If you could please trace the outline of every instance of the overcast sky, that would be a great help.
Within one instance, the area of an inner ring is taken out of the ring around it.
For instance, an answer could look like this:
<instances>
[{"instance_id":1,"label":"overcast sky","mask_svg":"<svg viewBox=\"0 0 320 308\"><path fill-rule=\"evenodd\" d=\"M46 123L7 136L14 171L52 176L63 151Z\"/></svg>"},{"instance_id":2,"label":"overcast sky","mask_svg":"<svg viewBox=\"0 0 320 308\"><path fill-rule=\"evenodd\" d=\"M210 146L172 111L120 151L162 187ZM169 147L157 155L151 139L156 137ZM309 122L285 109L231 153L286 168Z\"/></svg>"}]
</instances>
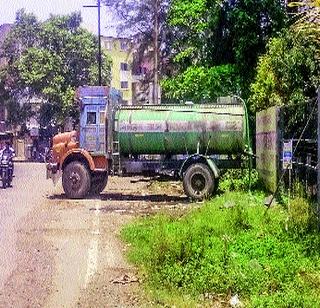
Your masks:
<instances>
[{"instance_id":1,"label":"overcast sky","mask_svg":"<svg viewBox=\"0 0 320 308\"><path fill-rule=\"evenodd\" d=\"M97 8L83 8L83 5L95 5L98 1L90 0L0 0L0 25L4 23L14 23L16 11L24 7L28 13L33 12L40 20L44 20L48 18L50 14L67 14L76 11L80 11L83 19L83 26L93 33L97 33ZM102 35L109 35L116 36L116 30L111 21L115 19L110 16L110 12L106 6L102 6L101 17L102 15L101 28Z\"/></svg>"}]
</instances>

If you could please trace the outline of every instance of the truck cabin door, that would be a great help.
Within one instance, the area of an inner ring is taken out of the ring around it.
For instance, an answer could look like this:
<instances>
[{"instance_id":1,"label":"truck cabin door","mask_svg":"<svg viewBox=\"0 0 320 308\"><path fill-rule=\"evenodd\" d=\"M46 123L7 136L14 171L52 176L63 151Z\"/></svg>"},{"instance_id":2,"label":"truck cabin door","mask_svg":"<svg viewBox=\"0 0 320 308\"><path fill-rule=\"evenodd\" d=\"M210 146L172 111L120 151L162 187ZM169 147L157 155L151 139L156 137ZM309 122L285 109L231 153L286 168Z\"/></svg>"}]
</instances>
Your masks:
<instances>
[{"instance_id":1,"label":"truck cabin door","mask_svg":"<svg viewBox=\"0 0 320 308\"><path fill-rule=\"evenodd\" d=\"M81 148L85 149L90 152L94 155L105 155L106 151L106 131L105 108L105 104L100 103L94 104L85 104L83 110L81 114L80 125L80 144Z\"/></svg>"}]
</instances>

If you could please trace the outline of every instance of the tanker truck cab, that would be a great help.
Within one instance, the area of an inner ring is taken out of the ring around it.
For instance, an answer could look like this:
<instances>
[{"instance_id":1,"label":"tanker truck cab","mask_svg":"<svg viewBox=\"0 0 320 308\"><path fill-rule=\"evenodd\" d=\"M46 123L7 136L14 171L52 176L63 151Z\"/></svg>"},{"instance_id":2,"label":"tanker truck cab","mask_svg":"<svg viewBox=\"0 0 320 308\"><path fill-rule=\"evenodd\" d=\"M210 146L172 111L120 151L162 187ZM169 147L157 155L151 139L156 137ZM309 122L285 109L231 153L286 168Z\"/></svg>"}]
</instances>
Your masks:
<instances>
[{"instance_id":1,"label":"tanker truck cab","mask_svg":"<svg viewBox=\"0 0 320 308\"><path fill-rule=\"evenodd\" d=\"M68 198L77 199L83 198L89 194L99 194L106 186L108 179L108 172L109 164L107 156L107 128L106 109L110 101L112 105L117 105L121 98L120 93L107 87L80 87L76 93L76 99L79 103L80 111L79 131L68 132L56 135L53 139L52 152L53 153L51 161L47 165L47 178L52 178L55 184L62 173L62 186Z\"/></svg>"}]
</instances>

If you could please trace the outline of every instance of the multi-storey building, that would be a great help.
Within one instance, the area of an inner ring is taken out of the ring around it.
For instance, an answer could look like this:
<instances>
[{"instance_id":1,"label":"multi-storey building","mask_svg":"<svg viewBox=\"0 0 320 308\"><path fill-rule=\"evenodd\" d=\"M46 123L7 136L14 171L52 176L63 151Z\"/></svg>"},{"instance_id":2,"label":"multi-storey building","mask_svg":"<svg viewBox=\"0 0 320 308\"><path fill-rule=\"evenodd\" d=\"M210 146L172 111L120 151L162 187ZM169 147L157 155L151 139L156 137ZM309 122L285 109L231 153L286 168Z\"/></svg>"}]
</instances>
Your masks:
<instances>
[{"instance_id":1,"label":"multi-storey building","mask_svg":"<svg viewBox=\"0 0 320 308\"><path fill-rule=\"evenodd\" d=\"M112 75L111 86L120 90L123 94L124 103L130 104L156 104L160 103L160 86L158 90L158 99L154 99L154 89L153 76L154 68L153 57L149 55L152 54L152 50L147 51L144 56L139 56L138 51L139 42L136 42L127 38L103 37L102 40L102 46L106 51L112 60L112 67L111 71Z\"/></svg>"},{"instance_id":2,"label":"multi-storey building","mask_svg":"<svg viewBox=\"0 0 320 308\"><path fill-rule=\"evenodd\" d=\"M133 52L133 45L131 40L127 38L102 37L102 46L105 50L112 60L112 66L111 73L112 75L111 86L121 91L123 95L123 100L125 104L132 105L132 85L133 81L132 74Z\"/></svg>"}]
</instances>

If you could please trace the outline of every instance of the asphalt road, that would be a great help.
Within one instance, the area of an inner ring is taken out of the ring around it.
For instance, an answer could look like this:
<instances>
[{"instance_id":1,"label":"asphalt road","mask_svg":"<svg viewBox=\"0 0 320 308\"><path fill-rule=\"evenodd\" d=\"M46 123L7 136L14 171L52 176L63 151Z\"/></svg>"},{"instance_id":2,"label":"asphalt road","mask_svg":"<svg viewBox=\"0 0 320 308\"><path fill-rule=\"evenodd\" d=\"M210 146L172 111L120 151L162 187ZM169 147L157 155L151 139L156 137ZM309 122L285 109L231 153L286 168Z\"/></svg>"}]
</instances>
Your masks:
<instances>
[{"instance_id":1,"label":"asphalt road","mask_svg":"<svg viewBox=\"0 0 320 308\"><path fill-rule=\"evenodd\" d=\"M119 236L121 228L135 217L143 215L148 215L165 210L187 210L191 205L175 183L166 187L161 184L153 187L148 179L136 178L110 178L107 188L101 196L80 200L67 200L63 192L60 182L55 188L51 181L45 179L45 165L33 163L16 163L15 168L15 176L12 188L0 189L0 307L140 307L149 305L141 302L136 270L126 262L125 255L126 247L121 241Z\"/></svg>"},{"instance_id":2,"label":"asphalt road","mask_svg":"<svg viewBox=\"0 0 320 308\"><path fill-rule=\"evenodd\" d=\"M31 164L15 163L15 176L13 180L12 187L5 189L0 189L0 245L1 249L0 258L0 289L3 288L5 282L13 270L17 256L17 248L16 246L17 232L19 228L19 222L37 207L41 202L46 193L49 193L53 186L47 181L45 181L45 168L44 164Z\"/></svg>"}]
</instances>

